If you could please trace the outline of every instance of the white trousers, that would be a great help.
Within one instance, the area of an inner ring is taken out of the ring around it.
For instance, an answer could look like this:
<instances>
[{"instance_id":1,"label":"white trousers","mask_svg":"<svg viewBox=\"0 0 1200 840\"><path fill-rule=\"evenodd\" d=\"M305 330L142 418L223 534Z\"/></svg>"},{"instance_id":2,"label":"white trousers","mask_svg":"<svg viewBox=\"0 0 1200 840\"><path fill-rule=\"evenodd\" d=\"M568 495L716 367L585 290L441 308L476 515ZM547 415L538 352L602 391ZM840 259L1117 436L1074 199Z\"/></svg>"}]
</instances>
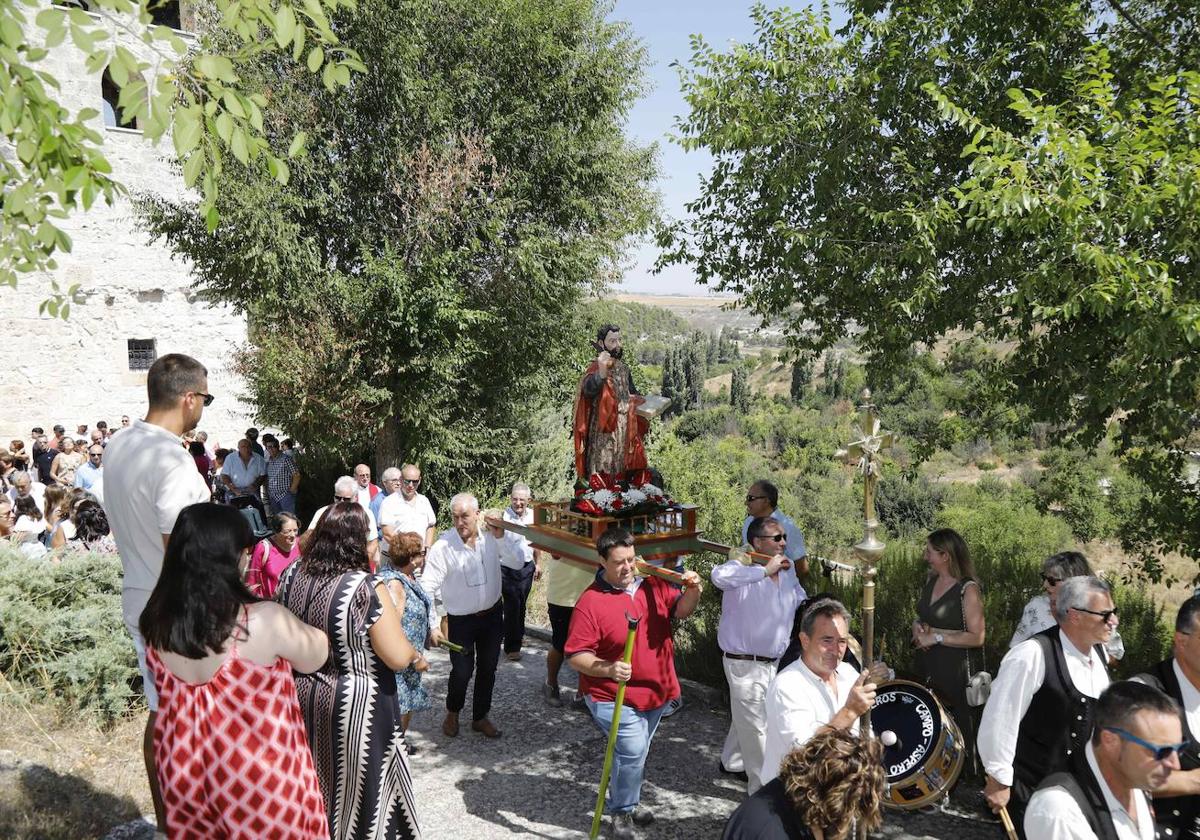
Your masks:
<instances>
[{"instance_id":1,"label":"white trousers","mask_svg":"<svg viewBox=\"0 0 1200 840\"><path fill-rule=\"evenodd\" d=\"M722 662L730 690L731 712L731 726L723 747L722 763L728 771L744 770L748 777L747 794L751 795L762 786L761 776L763 764L767 725L765 701L766 692L777 671L776 661L764 662L731 659L723 656Z\"/></svg>"}]
</instances>

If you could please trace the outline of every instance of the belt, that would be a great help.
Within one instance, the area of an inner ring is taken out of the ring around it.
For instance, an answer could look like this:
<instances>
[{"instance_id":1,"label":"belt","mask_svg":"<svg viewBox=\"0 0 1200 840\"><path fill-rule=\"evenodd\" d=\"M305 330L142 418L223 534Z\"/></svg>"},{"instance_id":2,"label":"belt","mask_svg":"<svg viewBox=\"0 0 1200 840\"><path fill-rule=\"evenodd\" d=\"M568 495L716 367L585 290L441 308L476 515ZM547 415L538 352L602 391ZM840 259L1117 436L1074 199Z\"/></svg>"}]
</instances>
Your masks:
<instances>
[{"instance_id":1,"label":"belt","mask_svg":"<svg viewBox=\"0 0 1200 840\"><path fill-rule=\"evenodd\" d=\"M762 662L773 663L777 661L777 658L747 654L741 654L722 652L723 657L733 660Z\"/></svg>"},{"instance_id":2,"label":"belt","mask_svg":"<svg viewBox=\"0 0 1200 840\"><path fill-rule=\"evenodd\" d=\"M489 607L477 612L469 614L464 614L464 617L478 617L485 616L495 610L502 603L502 599L498 599L496 603Z\"/></svg>"}]
</instances>

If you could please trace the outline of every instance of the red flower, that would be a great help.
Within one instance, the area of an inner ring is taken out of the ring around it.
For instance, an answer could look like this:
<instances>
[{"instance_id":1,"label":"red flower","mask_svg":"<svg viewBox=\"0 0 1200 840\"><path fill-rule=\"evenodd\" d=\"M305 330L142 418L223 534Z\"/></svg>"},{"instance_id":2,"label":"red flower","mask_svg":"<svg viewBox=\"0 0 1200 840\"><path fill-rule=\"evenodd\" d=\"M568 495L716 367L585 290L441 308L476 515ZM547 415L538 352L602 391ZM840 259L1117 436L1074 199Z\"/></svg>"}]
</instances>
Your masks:
<instances>
[{"instance_id":1,"label":"red flower","mask_svg":"<svg viewBox=\"0 0 1200 840\"><path fill-rule=\"evenodd\" d=\"M612 510L621 510L624 506L624 500L619 495L612 500L611 504Z\"/></svg>"},{"instance_id":2,"label":"red flower","mask_svg":"<svg viewBox=\"0 0 1200 840\"><path fill-rule=\"evenodd\" d=\"M605 477L599 473L593 473L589 478L588 482L590 489L595 490L606 489L607 485Z\"/></svg>"},{"instance_id":3,"label":"red flower","mask_svg":"<svg viewBox=\"0 0 1200 840\"><path fill-rule=\"evenodd\" d=\"M630 485L636 487L640 487L644 485L652 483L651 480L652 476L649 470L643 469L634 473L630 479Z\"/></svg>"},{"instance_id":4,"label":"red flower","mask_svg":"<svg viewBox=\"0 0 1200 840\"><path fill-rule=\"evenodd\" d=\"M582 499L576 503L576 508L578 512L590 515L602 515L602 510L590 500L586 499Z\"/></svg>"}]
</instances>

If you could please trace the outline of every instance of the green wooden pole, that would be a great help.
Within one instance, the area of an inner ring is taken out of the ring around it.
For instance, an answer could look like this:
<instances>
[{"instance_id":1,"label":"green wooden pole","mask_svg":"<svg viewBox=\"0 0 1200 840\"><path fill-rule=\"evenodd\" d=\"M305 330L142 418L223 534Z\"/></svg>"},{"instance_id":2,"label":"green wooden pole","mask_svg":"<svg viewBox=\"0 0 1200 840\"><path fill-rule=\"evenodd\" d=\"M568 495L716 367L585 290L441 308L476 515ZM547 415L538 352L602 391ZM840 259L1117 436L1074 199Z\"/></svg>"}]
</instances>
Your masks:
<instances>
[{"instance_id":1,"label":"green wooden pole","mask_svg":"<svg viewBox=\"0 0 1200 840\"><path fill-rule=\"evenodd\" d=\"M619 723L627 682L619 682L618 686L610 728L598 796L590 833L590 840L596 840L599 834L606 791L610 778L614 751L618 733ZM627 664L631 661L638 623L638 619L630 617L627 612L628 631L623 654L621 661Z\"/></svg>"}]
</instances>

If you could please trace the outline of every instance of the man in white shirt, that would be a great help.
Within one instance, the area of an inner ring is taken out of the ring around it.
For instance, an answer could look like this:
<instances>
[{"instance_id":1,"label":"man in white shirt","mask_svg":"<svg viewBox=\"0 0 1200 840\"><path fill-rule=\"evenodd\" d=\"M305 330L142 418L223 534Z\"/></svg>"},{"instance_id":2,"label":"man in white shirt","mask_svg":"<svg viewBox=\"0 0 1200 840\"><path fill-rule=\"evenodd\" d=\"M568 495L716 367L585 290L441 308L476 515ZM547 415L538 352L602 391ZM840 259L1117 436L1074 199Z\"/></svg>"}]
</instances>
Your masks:
<instances>
[{"instance_id":1,"label":"man in white shirt","mask_svg":"<svg viewBox=\"0 0 1200 840\"><path fill-rule=\"evenodd\" d=\"M32 496L39 509L44 509L44 498L46 487L42 482L35 481L31 473L25 470L14 473L10 481L11 487L8 492L11 501L15 504L18 498L25 496Z\"/></svg>"},{"instance_id":2,"label":"man in white shirt","mask_svg":"<svg viewBox=\"0 0 1200 840\"><path fill-rule=\"evenodd\" d=\"M1172 773L1166 783L1154 791L1156 818L1164 838L1171 840L1200 840L1200 743L1196 742L1200 729L1200 596L1194 595L1181 605L1176 618L1172 656L1133 678L1161 690L1179 704L1183 710L1183 735L1187 745L1180 753L1180 769Z\"/></svg>"},{"instance_id":3,"label":"man in white shirt","mask_svg":"<svg viewBox=\"0 0 1200 840\"><path fill-rule=\"evenodd\" d=\"M771 518L754 518L747 531L754 552L772 556L765 565L745 564L739 559L732 559L713 567L711 581L723 593L718 639L730 692L731 724L722 753L721 766L727 770L739 759L747 775L747 794L751 795L760 788L766 733L766 692L776 673L778 659L787 648L796 610L807 595L785 553L787 536L781 523Z\"/></svg>"},{"instance_id":4,"label":"man in white shirt","mask_svg":"<svg viewBox=\"0 0 1200 840\"><path fill-rule=\"evenodd\" d=\"M236 455L232 454L225 459L221 472L221 480L227 489L231 499L246 498L266 519L266 512L260 498L260 488L266 482L267 470L265 459L252 450L250 440L244 438L238 442Z\"/></svg>"},{"instance_id":5,"label":"man in white shirt","mask_svg":"<svg viewBox=\"0 0 1200 840\"><path fill-rule=\"evenodd\" d=\"M353 475L356 485L357 502L369 511L373 499L382 492L380 487L371 482L371 470L367 464L357 464L354 469Z\"/></svg>"},{"instance_id":6,"label":"man in white shirt","mask_svg":"<svg viewBox=\"0 0 1200 840\"><path fill-rule=\"evenodd\" d=\"M381 503L379 521L385 542L389 541L395 534L407 532L416 533L422 537L426 546L432 546L436 533L436 516L427 497L417 491L422 479L420 468L413 464L405 464L401 469L400 494L392 493Z\"/></svg>"},{"instance_id":7,"label":"man in white shirt","mask_svg":"<svg viewBox=\"0 0 1200 840\"><path fill-rule=\"evenodd\" d=\"M373 568L378 568L380 560L379 541L377 537L378 526L370 510L366 509L368 527L366 536L368 555ZM357 502L355 478L349 476L341 476L335 481L333 503L342 502ZM330 505L324 505L316 511L309 524L306 535L305 542L322 517Z\"/></svg>"},{"instance_id":8,"label":"man in white shirt","mask_svg":"<svg viewBox=\"0 0 1200 840\"><path fill-rule=\"evenodd\" d=\"M138 420L110 441L104 457L106 499L105 507L123 566L122 612L126 626L133 639L150 714L144 734L144 754L160 835L165 838L165 814L156 774L152 740L157 711L157 695L152 675L146 665L145 645L138 628L138 620L160 575L166 543L180 511L189 505L209 501L210 491L182 443L182 434L195 428L204 409L214 399L207 391L207 370L196 360L183 354L168 354L156 360L148 372L147 385L149 408L145 420Z\"/></svg>"},{"instance_id":9,"label":"man in white shirt","mask_svg":"<svg viewBox=\"0 0 1200 840\"><path fill-rule=\"evenodd\" d=\"M857 730L861 716L869 710L875 699L876 683L886 675L887 667L879 663L860 674L844 658L849 642L849 613L841 603L831 598L823 598L812 603L804 613L799 634L802 651L801 657L778 673L767 690L765 703L767 728L760 784L765 785L777 776L784 756L824 728Z\"/></svg>"},{"instance_id":10,"label":"man in white shirt","mask_svg":"<svg viewBox=\"0 0 1200 840\"><path fill-rule=\"evenodd\" d=\"M475 678L471 728L490 738L500 737L501 733L487 717L490 711L503 630L501 592L500 553L507 542L503 528L489 528L486 534L479 534L479 507L477 499L469 493L459 493L451 501L453 528L444 532L428 551L421 583L431 600L441 599L447 614L447 636L443 636L437 612L430 610L430 635L432 644L440 644L445 638L463 648L463 653L450 652L451 670L448 681L446 705L447 712L442 729L448 737L459 734L459 717L473 673Z\"/></svg>"},{"instance_id":11,"label":"man in white shirt","mask_svg":"<svg viewBox=\"0 0 1200 840\"><path fill-rule=\"evenodd\" d=\"M1173 699L1156 689L1136 681L1116 682L1104 691L1096 703L1094 731L1083 752L1084 761L1072 761L1072 768L1046 778L1031 798L1024 819L1025 836L1038 840L1093 840L1115 836L1119 840L1153 840L1157 833L1147 791L1158 791L1180 766L1178 752L1184 747L1179 707Z\"/></svg>"},{"instance_id":12,"label":"man in white shirt","mask_svg":"<svg viewBox=\"0 0 1200 840\"><path fill-rule=\"evenodd\" d=\"M773 483L760 479L750 486L745 499L747 514L743 524L742 534L743 542L748 542L748 531L750 523L756 518L770 518L780 523L783 527L787 537L786 555L791 562L797 574L802 578L808 574L808 566L804 536L802 532L790 518L778 509L778 489Z\"/></svg>"},{"instance_id":13,"label":"man in white shirt","mask_svg":"<svg viewBox=\"0 0 1200 840\"><path fill-rule=\"evenodd\" d=\"M1019 829L1029 797L1046 776L1065 769L1083 749L1092 729L1091 723L1096 699L1110 683L1103 646L1118 623L1108 584L1093 576L1077 576L1063 581L1058 587L1055 608L1057 626L1041 632L1010 650L1003 660L982 715L977 746L986 773L985 796L994 813L1005 807Z\"/></svg>"},{"instance_id":14,"label":"man in white shirt","mask_svg":"<svg viewBox=\"0 0 1200 840\"><path fill-rule=\"evenodd\" d=\"M502 587L504 622L503 650L510 661L520 661L525 625L527 600L538 571L533 546L525 536L513 534L518 551L506 553L502 560ZM503 511L502 518L506 521L518 524L531 525L533 521L533 512L529 506L531 491L528 485L519 481L511 487L510 506Z\"/></svg>"}]
</instances>

